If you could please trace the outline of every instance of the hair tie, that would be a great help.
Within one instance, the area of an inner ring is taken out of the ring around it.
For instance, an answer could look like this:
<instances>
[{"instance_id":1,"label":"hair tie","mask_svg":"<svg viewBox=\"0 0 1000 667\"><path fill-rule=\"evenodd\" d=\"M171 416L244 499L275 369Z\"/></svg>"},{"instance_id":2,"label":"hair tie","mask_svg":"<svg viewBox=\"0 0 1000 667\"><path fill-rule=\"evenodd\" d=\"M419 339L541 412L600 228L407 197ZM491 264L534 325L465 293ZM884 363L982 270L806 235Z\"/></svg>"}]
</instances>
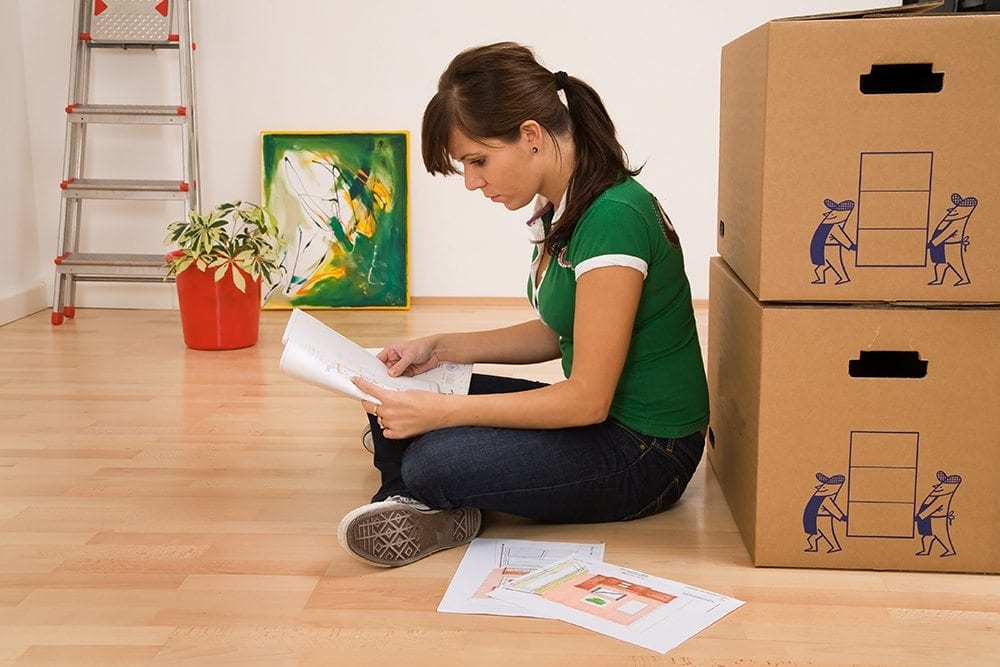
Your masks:
<instances>
[{"instance_id":1,"label":"hair tie","mask_svg":"<svg viewBox=\"0 0 1000 667\"><path fill-rule=\"evenodd\" d=\"M568 74L564 71L557 71L554 75L557 90L564 90L568 83Z\"/></svg>"}]
</instances>

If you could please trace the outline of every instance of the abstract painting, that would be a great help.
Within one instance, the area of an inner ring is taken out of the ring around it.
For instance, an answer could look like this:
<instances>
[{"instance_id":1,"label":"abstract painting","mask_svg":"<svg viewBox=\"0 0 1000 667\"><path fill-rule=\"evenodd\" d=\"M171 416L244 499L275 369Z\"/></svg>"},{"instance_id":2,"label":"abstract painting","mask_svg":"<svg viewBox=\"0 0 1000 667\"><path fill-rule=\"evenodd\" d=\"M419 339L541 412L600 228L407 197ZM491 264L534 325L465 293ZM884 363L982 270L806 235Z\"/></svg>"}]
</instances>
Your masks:
<instances>
[{"instance_id":1,"label":"abstract painting","mask_svg":"<svg viewBox=\"0 0 1000 667\"><path fill-rule=\"evenodd\" d=\"M264 308L408 308L409 302L408 257L408 168L409 136L407 132L262 132L263 203L274 215L287 243L287 252L281 264L281 273L263 288Z\"/></svg>"}]
</instances>

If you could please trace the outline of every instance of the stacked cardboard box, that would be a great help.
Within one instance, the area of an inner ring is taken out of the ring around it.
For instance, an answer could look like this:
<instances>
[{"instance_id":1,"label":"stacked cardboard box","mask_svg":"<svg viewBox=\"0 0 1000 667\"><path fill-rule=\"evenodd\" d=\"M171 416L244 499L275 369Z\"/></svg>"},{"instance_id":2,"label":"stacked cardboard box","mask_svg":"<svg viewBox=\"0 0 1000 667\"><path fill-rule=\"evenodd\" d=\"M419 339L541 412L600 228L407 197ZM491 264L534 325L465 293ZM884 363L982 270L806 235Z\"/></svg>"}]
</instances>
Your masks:
<instances>
[{"instance_id":1,"label":"stacked cardboard box","mask_svg":"<svg viewBox=\"0 0 1000 667\"><path fill-rule=\"evenodd\" d=\"M707 452L755 565L1000 573L1000 245L1000 15L865 15L771 21L724 46L722 60L718 256L711 264L708 370L713 412Z\"/></svg>"}]
</instances>

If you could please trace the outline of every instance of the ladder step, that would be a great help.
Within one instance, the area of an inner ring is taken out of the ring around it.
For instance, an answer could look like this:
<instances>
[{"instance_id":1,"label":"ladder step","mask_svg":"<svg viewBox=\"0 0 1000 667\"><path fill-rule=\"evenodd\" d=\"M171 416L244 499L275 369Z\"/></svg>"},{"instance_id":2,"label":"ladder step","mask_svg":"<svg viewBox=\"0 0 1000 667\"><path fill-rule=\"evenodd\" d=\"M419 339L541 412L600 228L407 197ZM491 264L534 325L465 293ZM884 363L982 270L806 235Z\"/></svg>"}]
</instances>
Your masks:
<instances>
[{"instance_id":1,"label":"ladder step","mask_svg":"<svg viewBox=\"0 0 1000 667\"><path fill-rule=\"evenodd\" d=\"M64 199L110 199L133 200L183 200L188 198L189 188L188 184L182 181L170 180L135 180L89 179L82 178L78 179L70 179L61 183Z\"/></svg>"},{"instance_id":2,"label":"ladder step","mask_svg":"<svg viewBox=\"0 0 1000 667\"><path fill-rule=\"evenodd\" d=\"M94 0L90 31L90 37L97 42L160 42L169 40L173 36L169 34L172 23L173 3L169 0Z\"/></svg>"},{"instance_id":3,"label":"ladder step","mask_svg":"<svg viewBox=\"0 0 1000 667\"><path fill-rule=\"evenodd\" d=\"M166 274L165 261L165 254L103 253L72 253L56 259L57 273L73 275L75 280L128 281L163 281Z\"/></svg>"},{"instance_id":4,"label":"ladder step","mask_svg":"<svg viewBox=\"0 0 1000 667\"><path fill-rule=\"evenodd\" d=\"M149 106L135 105L112 105L74 104L66 107L67 117L70 122L79 123L153 124L183 124L188 122L187 108L180 106L158 105Z\"/></svg>"},{"instance_id":5,"label":"ladder step","mask_svg":"<svg viewBox=\"0 0 1000 667\"><path fill-rule=\"evenodd\" d=\"M93 49L122 49L126 50L133 49L156 50L163 49L170 50L179 48L179 44L171 35L172 41L154 42L124 40L106 41L99 41L91 39L89 35L85 34L81 36L86 45Z\"/></svg>"}]
</instances>

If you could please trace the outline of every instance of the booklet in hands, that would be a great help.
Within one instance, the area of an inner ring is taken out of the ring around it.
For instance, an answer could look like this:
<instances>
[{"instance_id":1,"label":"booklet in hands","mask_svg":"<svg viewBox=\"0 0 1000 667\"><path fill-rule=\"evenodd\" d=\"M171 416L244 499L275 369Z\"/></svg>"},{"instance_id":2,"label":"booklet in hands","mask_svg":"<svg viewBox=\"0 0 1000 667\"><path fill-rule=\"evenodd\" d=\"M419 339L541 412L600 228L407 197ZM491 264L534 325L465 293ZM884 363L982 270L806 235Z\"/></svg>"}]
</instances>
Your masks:
<instances>
[{"instance_id":1,"label":"booklet in hands","mask_svg":"<svg viewBox=\"0 0 1000 667\"><path fill-rule=\"evenodd\" d=\"M361 347L302 310L294 309L282 336L284 349L278 366L287 374L310 384L361 400L380 402L353 384L352 377L361 377L381 387L402 391L413 389L449 394L468 394L473 364L442 363L436 368L412 377L390 377L384 364L371 351Z\"/></svg>"}]
</instances>

